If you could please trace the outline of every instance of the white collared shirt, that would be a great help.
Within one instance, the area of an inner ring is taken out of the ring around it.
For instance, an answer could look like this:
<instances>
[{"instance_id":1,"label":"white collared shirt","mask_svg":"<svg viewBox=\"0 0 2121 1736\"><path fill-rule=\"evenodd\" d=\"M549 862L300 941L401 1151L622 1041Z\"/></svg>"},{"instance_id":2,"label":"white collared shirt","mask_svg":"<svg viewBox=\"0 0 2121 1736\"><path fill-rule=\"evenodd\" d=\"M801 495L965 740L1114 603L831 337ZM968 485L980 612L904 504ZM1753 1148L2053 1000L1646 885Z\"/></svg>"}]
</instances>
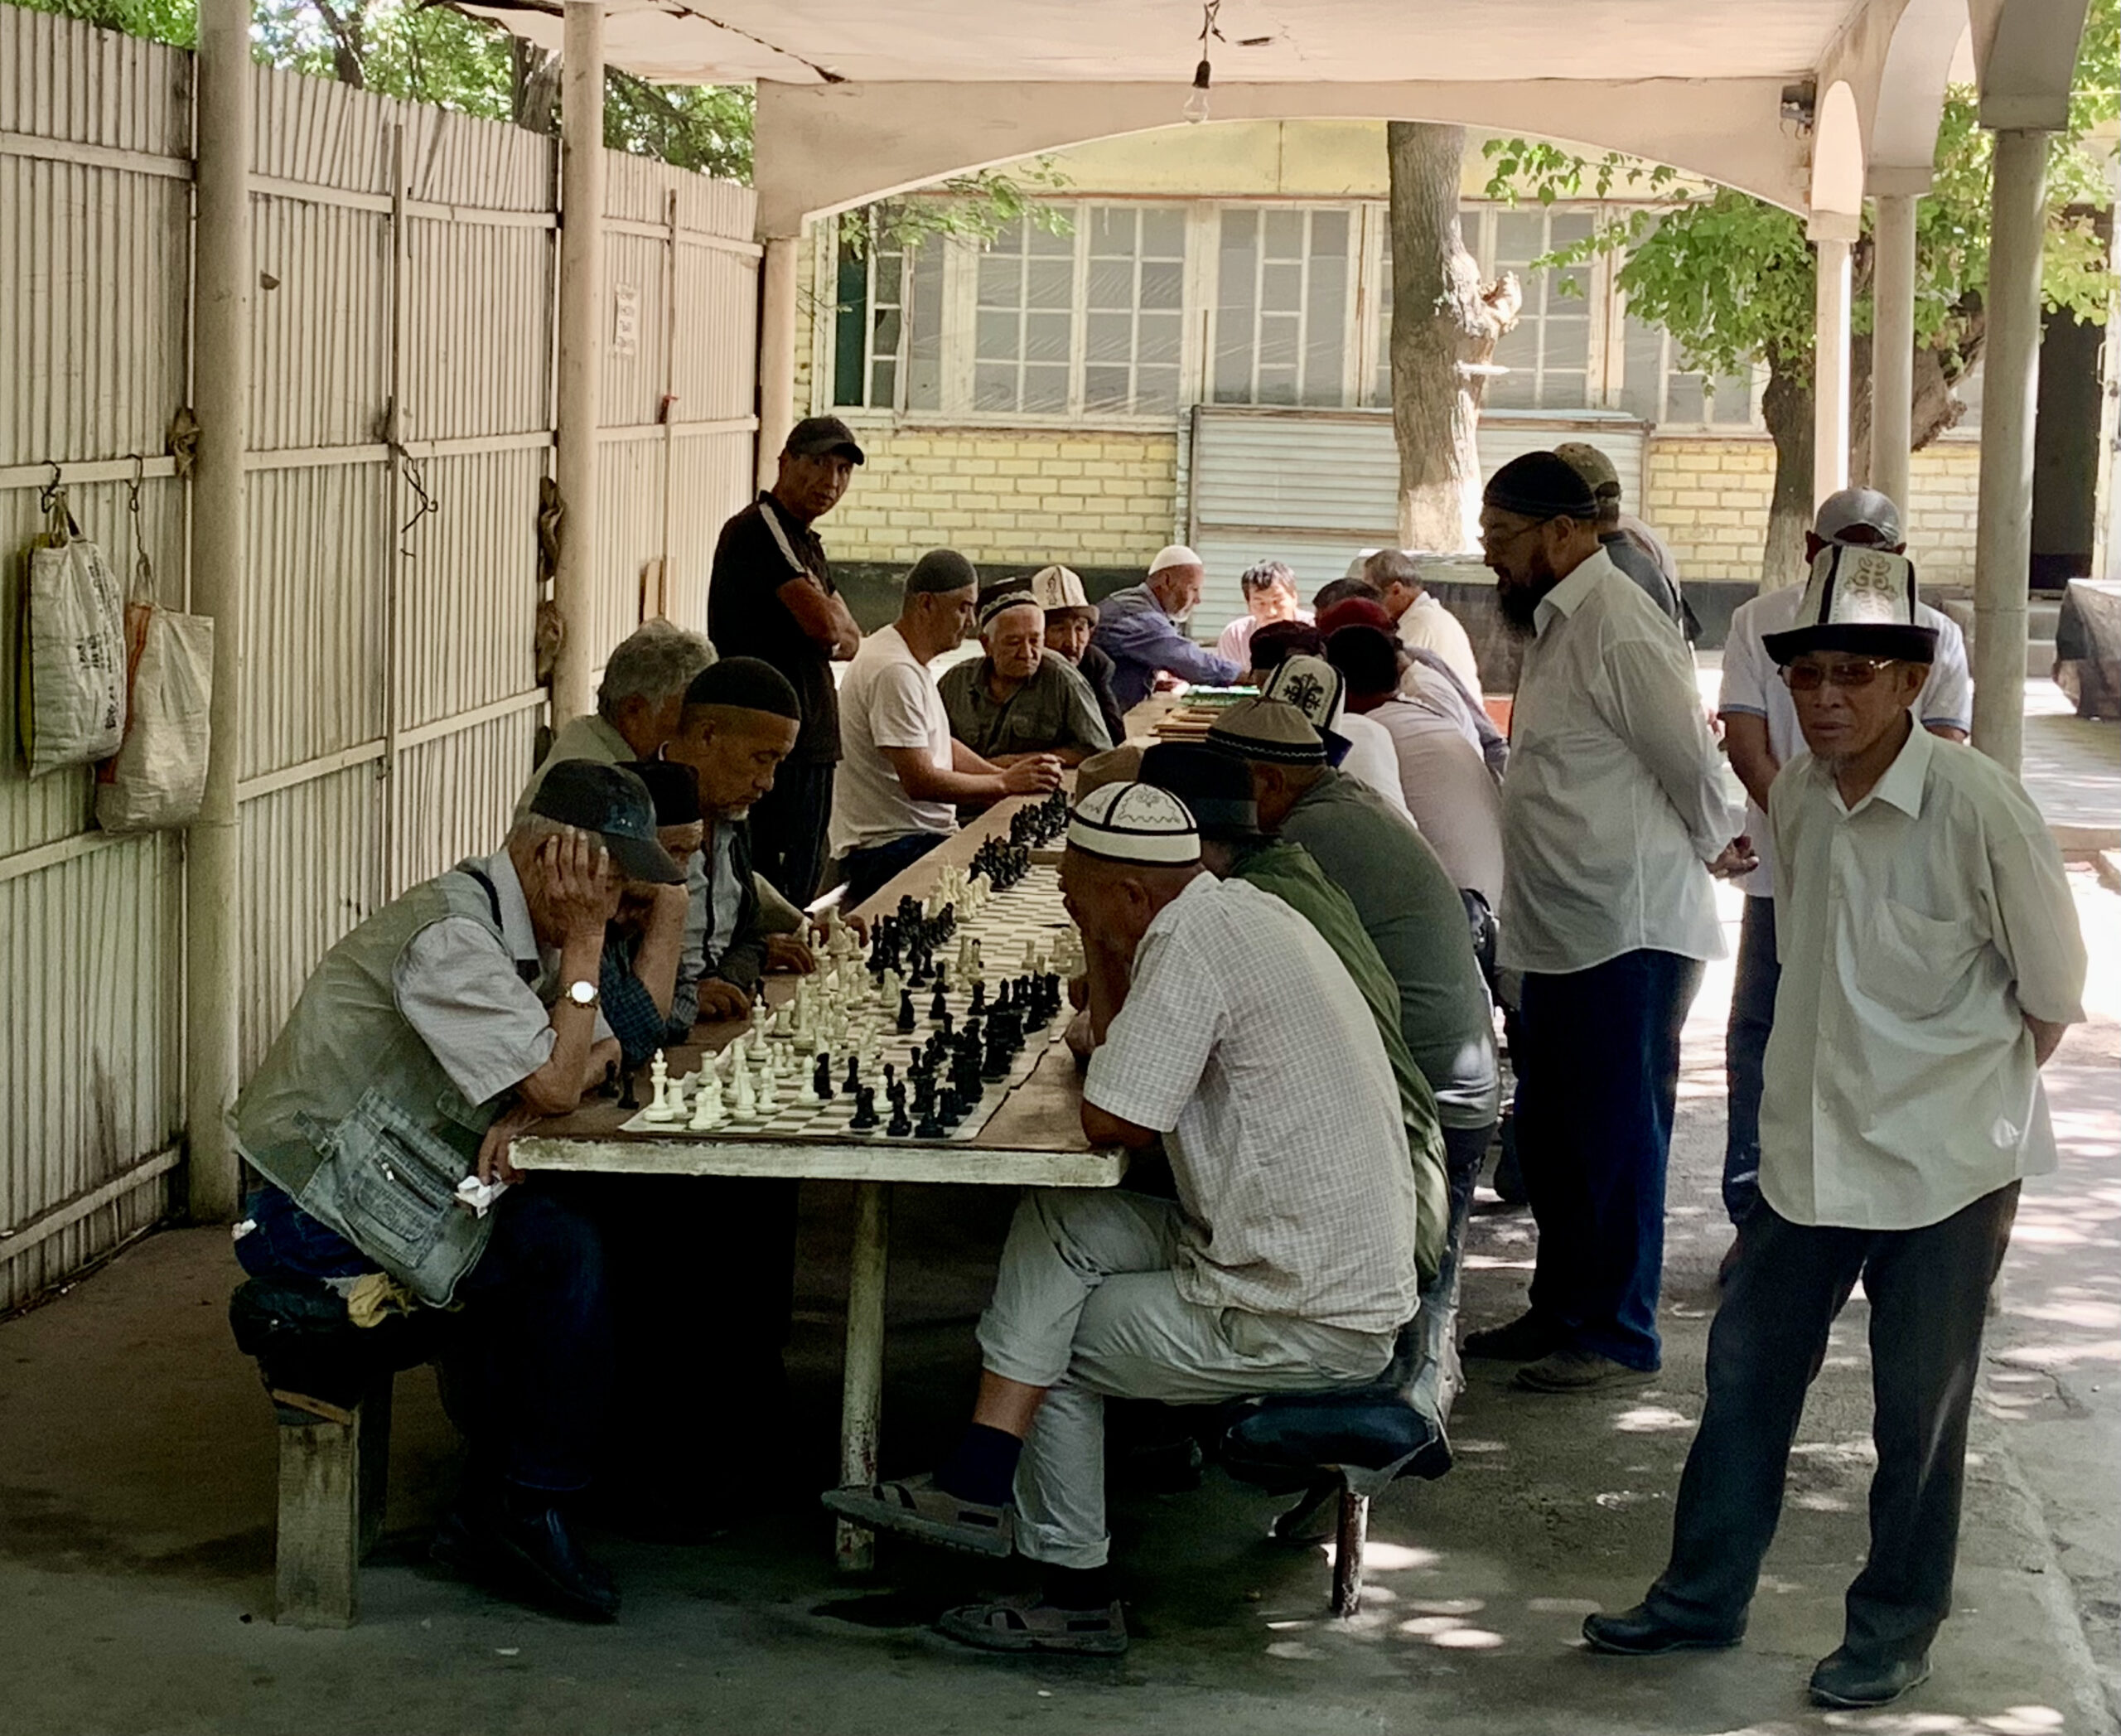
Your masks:
<instances>
[{"instance_id":1,"label":"white collared shirt","mask_svg":"<svg viewBox=\"0 0 2121 1736\"><path fill-rule=\"evenodd\" d=\"M1660 950L1701 960L1722 956L1724 948L1707 864L1733 836L1722 787L1720 757L1703 718L1688 650L1666 617L1602 551L1586 559L1539 602L1513 710L1510 762L1501 792L1506 877L1499 922L1500 963L1516 970L1566 974L1587 970L1631 950Z\"/></svg>"},{"instance_id":2,"label":"white collared shirt","mask_svg":"<svg viewBox=\"0 0 2121 1736\"><path fill-rule=\"evenodd\" d=\"M1477 697L1483 692L1478 662L1465 626L1438 599L1425 589L1400 616L1397 624L1398 639L1407 647L1428 649L1443 659L1471 695Z\"/></svg>"},{"instance_id":3,"label":"white collared shirt","mask_svg":"<svg viewBox=\"0 0 2121 1736\"><path fill-rule=\"evenodd\" d=\"M1930 1226L2012 1180L2053 1169L2056 1153L2025 1014L2058 1024L2080 1021L2086 960L2071 894L2052 834L2017 781L1982 753L1944 743L1916 727L1882 778L1853 810L1844 807L1829 769L1802 754L1785 767L1771 791L1771 823L1777 848L1776 931L1781 970L1761 1106L1761 1192L1776 1211L1794 1222L1893 1231Z\"/></svg>"},{"instance_id":4,"label":"white collared shirt","mask_svg":"<svg viewBox=\"0 0 2121 1736\"><path fill-rule=\"evenodd\" d=\"M1794 627L1805 588L1794 586L1764 593L1741 606L1732 615L1724 649L1718 708L1720 714L1761 716L1767 723L1770 751L1780 766L1805 750L1793 701L1764 645L1765 637ZM1949 728L1970 733L1972 691L1963 633L1949 616L1917 602L1916 624L1934 628L1938 635L1935 655L1915 705L1915 716L1927 728ZM1755 846L1761 864L1753 873L1734 882L1748 897L1771 898L1774 896L1774 858L1766 813L1748 797L1744 828Z\"/></svg>"}]
</instances>

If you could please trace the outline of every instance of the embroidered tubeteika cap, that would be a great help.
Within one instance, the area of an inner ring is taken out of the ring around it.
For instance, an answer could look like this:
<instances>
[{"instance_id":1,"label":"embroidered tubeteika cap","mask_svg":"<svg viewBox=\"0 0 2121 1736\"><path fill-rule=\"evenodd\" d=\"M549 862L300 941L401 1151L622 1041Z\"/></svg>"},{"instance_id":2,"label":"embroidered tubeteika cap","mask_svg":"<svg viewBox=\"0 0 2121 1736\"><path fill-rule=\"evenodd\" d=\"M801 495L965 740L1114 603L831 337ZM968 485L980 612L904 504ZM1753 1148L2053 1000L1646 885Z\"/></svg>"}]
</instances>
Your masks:
<instances>
[{"instance_id":1,"label":"embroidered tubeteika cap","mask_svg":"<svg viewBox=\"0 0 2121 1736\"><path fill-rule=\"evenodd\" d=\"M1067 836L1068 847L1104 859L1149 866L1181 867L1199 863L1200 840L1192 815L1174 795L1146 784L1130 781L1106 785L1079 800L1072 814Z\"/></svg>"},{"instance_id":2,"label":"embroidered tubeteika cap","mask_svg":"<svg viewBox=\"0 0 2121 1736\"><path fill-rule=\"evenodd\" d=\"M1302 712L1285 699L1263 698L1239 701L1225 710L1210 729L1206 739L1211 744L1248 759L1289 765L1325 765L1328 759L1326 743Z\"/></svg>"}]
</instances>

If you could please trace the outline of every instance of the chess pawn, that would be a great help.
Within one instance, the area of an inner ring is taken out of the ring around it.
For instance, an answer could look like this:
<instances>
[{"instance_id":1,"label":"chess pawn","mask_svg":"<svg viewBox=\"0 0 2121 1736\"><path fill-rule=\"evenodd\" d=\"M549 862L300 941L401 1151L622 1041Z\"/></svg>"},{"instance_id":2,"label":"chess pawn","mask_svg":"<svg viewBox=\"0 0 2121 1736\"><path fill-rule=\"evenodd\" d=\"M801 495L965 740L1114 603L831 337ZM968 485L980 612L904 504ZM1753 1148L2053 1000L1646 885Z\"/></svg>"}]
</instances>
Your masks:
<instances>
[{"instance_id":1,"label":"chess pawn","mask_svg":"<svg viewBox=\"0 0 2121 1736\"><path fill-rule=\"evenodd\" d=\"M675 1112L670 1105L668 1068L664 1052L659 1049L655 1054L651 1066L653 1100L645 1113L645 1118L651 1122L664 1123L675 1119Z\"/></svg>"},{"instance_id":2,"label":"chess pawn","mask_svg":"<svg viewBox=\"0 0 2121 1736\"><path fill-rule=\"evenodd\" d=\"M776 1078L771 1067L763 1067L761 1071L756 1096L756 1106L761 1118L770 1117L778 1111L780 1105Z\"/></svg>"},{"instance_id":3,"label":"chess pawn","mask_svg":"<svg viewBox=\"0 0 2121 1736\"><path fill-rule=\"evenodd\" d=\"M758 1118L757 1100L749 1069L739 1066L733 1075L733 1119L740 1123L756 1121Z\"/></svg>"},{"instance_id":4,"label":"chess pawn","mask_svg":"<svg viewBox=\"0 0 2121 1736\"><path fill-rule=\"evenodd\" d=\"M977 984L983 980L983 964L982 942L975 937L971 943L970 976L973 981Z\"/></svg>"},{"instance_id":5,"label":"chess pawn","mask_svg":"<svg viewBox=\"0 0 2121 1736\"><path fill-rule=\"evenodd\" d=\"M708 1131L721 1127L725 1119L721 1085L718 1076L710 1067L703 1071L689 1127L693 1131Z\"/></svg>"}]
</instances>

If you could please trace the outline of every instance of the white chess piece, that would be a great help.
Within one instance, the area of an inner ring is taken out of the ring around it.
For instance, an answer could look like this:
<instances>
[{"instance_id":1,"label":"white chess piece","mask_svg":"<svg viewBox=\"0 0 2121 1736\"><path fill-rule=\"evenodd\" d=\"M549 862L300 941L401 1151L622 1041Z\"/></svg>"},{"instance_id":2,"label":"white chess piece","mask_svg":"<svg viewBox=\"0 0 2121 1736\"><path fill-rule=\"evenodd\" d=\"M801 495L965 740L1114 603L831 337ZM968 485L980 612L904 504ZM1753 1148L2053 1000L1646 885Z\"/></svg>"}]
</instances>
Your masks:
<instances>
[{"instance_id":1,"label":"white chess piece","mask_svg":"<svg viewBox=\"0 0 2121 1736\"><path fill-rule=\"evenodd\" d=\"M703 1070L689 1125L691 1131L707 1131L720 1127L725 1119L719 1077L710 1068Z\"/></svg>"},{"instance_id":2,"label":"white chess piece","mask_svg":"<svg viewBox=\"0 0 2121 1736\"><path fill-rule=\"evenodd\" d=\"M761 1119L769 1118L780 1108L777 1080L771 1067L762 1068L756 1097L756 1106Z\"/></svg>"},{"instance_id":3,"label":"white chess piece","mask_svg":"<svg viewBox=\"0 0 2121 1736\"><path fill-rule=\"evenodd\" d=\"M1036 944L1033 940L1027 939L1024 946L1022 969L1027 973L1035 968L1036 957Z\"/></svg>"},{"instance_id":4,"label":"white chess piece","mask_svg":"<svg viewBox=\"0 0 2121 1736\"><path fill-rule=\"evenodd\" d=\"M740 1066L733 1075L733 1119L740 1123L756 1121L758 1118L757 1102L750 1071Z\"/></svg>"},{"instance_id":5,"label":"white chess piece","mask_svg":"<svg viewBox=\"0 0 2121 1736\"><path fill-rule=\"evenodd\" d=\"M675 1112L670 1105L668 1068L664 1052L659 1049L655 1052L651 1065L653 1100L645 1112L645 1119L652 1122L663 1123L675 1119Z\"/></svg>"},{"instance_id":6,"label":"white chess piece","mask_svg":"<svg viewBox=\"0 0 2121 1736\"><path fill-rule=\"evenodd\" d=\"M971 943L970 979L975 984L984 981L982 941L975 937Z\"/></svg>"}]
</instances>

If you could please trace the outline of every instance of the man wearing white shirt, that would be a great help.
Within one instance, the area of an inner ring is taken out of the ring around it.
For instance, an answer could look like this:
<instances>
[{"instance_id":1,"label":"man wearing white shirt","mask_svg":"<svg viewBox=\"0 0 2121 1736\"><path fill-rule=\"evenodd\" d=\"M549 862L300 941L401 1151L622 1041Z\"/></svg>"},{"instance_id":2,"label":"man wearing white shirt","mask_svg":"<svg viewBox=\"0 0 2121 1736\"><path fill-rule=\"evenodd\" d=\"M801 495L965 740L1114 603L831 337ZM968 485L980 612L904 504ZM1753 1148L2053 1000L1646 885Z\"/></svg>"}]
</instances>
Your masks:
<instances>
[{"instance_id":1,"label":"man wearing white shirt","mask_svg":"<svg viewBox=\"0 0 2121 1736\"><path fill-rule=\"evenodd\" d=\"M956 551L940 549L924 554L908 573L898 620L862 641L838 693L843 757L833 794L829 839L847 885L843 902L852 910L956 829L955 805L1051 790L1060 783L1060 763L1051 753L1026 754L1005 769L992 764L952 737L948 713L930 664L962 643L973 625L978 577L972 563Z\"/></svg>"},{"instance_id":2,"label":"man wearing white shirt","mask_svg":"<svg viewBox=\"0 0 2121 1736\"><path fill-rule=\"evenodd\" d=\"M1775 781L1771 803L1782 972L1766 1066L1760 1197L1708 1342L1706 1407L1679 1490L1671 1560L1640 1606L1586 1620L1584 1636L1595 1650L1640 1656L1737 1644L1779 1514L1790 1445L1832 1325L1860 1277L1869 1304L1876 1452L1867 1564L1847 1593L1844 1642L1813 1671L1813 1701L1843 1709L1885 1705L1927 1677L1930 1646L1950 1608L1969 1416L1978 1375L1988 1289L2005 1253L2022 1177L2052 1170L2056 1152L2039 1071L2081 1011L2086 960L2067 879L2051 832L2017 779L1982 754L1940 743L1911 713L1935 653L1935 631L1917 622L1912 566L1883 549L1839 546L1816 560L1795 626L1764 641L1787 679L1806 747Z\"/></svg>"},{"instance_id":3,"label":"man wearing white shirt","mask_svg":"<svg viewBox=\"0 0 2121 1736\"><path fill-rule=\"evenodd\" d=\"M1478 664L1466 628L1452 612L1426 589L1420 565L1420 554L1389 548L1372 553L1363 563L1363 576L1375 588L1383 607L1394 619L1400 643L1408 648L1428 650L1440 657L1470 694L1477 698L1483 690Z\"/></svg>"},{"instance_id":4,"label":"man wearing white shirt","mask_svg":"<svg viewBox=\"0 0 2121 1736\"><path fill-rule=\"evenodd\" d=\"M1747 896L1727 1037L1727 1129L1722 1197L1732 1226L1742 1228L1758 1197L1759 1121L1763 1059L1773 1019L1777 979L1772 853L1766 824L1767 794L1779 768L1802 748L1795 707L1762 641L1794 626L1805 592L1802 585L1763 594L1734 612L1725 647L1719 706L1730 762L1748 792L1746 832L1757 844L1761 865L1737 883ZM1970 729L1971 686L1963 634L1948 616L1917 601L1916 620L1936 633L1935 655L1916 704L1914 714L1930 733L1949 741L1964 742ZM1822 503L1805 547L1808 565L1829 545L1879 547L1896 554L1906 549L1898 510L1888 497L1872 489L1841 490ZM1727 1276L1737 1255L1735 1241L1722 1265Z\"/></svg>"},{"instance_id":5,"label":"man wearing white shirt","mask_svg":"<svg viewBox=\"0 0 2121 1736\"><path fill-rule=\"evenodd\" d=\"M1552 452L1532 452L1500 469L1485 491L1481 531L1504 617L1528 637L1513 717L1512 752L1501 795L1507 873L1499 919L1499 964L1522 974L1517 1060L1516 1142L1539 1237L1529 1311L1511 1324L1467 1337L1466 1353L1524 1362L1517 1382L1539 1392L1598 1390L1646 1381L1661 1366L1656 1313L1661 1278L1665 1172L1676 1095L1680 1031L1707 960L1723 950L1709 877L1747 871L1755 863L1744 839L1731 840L1717 750L1703 722L1686 648L1667 620L1599 549L1595 497L1578 472Z\"/></svg>"},{"instance_id":6,"label":"man wearing white shirt","mask_svg":"<svg viewBox=\"0 0 2121 1736\"><path fill-rule=\"evenodd\" d=\"M1244 571L1239 581L1248 612L1228 623L1218 636L1215 653L1242 670L1251 670L1250 642L1257 626L1289 620L1309 623L1314 619L1312 612L1300 607L1293 572L1285 563L1271 559L1255 563Z\"/></svg>"}]
</instances>

